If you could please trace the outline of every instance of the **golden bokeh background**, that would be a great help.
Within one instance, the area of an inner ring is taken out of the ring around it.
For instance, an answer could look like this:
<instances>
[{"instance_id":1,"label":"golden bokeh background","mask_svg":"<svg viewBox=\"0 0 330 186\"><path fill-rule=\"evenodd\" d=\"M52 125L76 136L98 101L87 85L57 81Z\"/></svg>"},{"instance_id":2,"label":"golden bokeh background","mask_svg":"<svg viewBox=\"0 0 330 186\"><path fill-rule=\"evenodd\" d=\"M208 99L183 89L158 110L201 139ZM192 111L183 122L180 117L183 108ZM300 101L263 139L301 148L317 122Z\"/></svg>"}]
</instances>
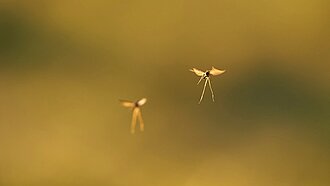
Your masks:
<instances>
[{"instance_id":1,"label":"golden bokeh background","mask_svg":"<svg viewBox=\"0 0 330 186\"><path fill-rule=\"evenodd\" d=\"M162 1L142 0L138 1L126 0L70 1L58 0L40 1L36 0L18 1L2 0L0 7L0 185L7 186L38 185L71 186L75 185L142 186L279 186L328 186L330 182L330 72L330 2L325 0L268 0L203 0L172 0ZM203 85L195 86L199 78L187 70L194 67L206 70L212 66L228 70L225 74L211 78L217 102L213 103L208 89L201 105L197 104ZM146 96L149 102L141 109L146 124L144 133L130 134L131 112L119 105L118 99L136 100Z\"/></svg>"}]
</instances>

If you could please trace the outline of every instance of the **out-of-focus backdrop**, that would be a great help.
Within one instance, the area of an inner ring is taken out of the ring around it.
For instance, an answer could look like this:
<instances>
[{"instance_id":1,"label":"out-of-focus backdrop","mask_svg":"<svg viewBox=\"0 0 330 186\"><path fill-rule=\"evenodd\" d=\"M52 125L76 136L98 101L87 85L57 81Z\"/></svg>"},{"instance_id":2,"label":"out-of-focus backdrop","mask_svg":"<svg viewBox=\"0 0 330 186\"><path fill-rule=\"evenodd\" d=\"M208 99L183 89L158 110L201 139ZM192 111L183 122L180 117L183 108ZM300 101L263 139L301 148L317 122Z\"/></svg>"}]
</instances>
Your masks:
<instances>
[{"instance_id":1,"label":"out-of-focus backdrop","mask_svg":"<svg viewBox=\"0 0 330 186\"><path fill-rule=\"evenodd\" d=\"M60 0L38 1L5 1L0 1L0 185L6 186L39 185L67 186L82 185L135 186L291 186L328 186L330 182L330 72L330 3L326 0L275 0L271 1L253 0L174 0L158 1L146 0L134 1L130 0L68 1ZM213 104L208 88L202 104L197 104L203 85L197 86L198 77L187 70L194 67L206 70L212 66L227 70L225 74L212 78L216 99ZM117 99L136 100L143 97L149 98L142 110L145 123L145 132L130 135L131 111L121 106Z\"/></svg>"}]
</instances>

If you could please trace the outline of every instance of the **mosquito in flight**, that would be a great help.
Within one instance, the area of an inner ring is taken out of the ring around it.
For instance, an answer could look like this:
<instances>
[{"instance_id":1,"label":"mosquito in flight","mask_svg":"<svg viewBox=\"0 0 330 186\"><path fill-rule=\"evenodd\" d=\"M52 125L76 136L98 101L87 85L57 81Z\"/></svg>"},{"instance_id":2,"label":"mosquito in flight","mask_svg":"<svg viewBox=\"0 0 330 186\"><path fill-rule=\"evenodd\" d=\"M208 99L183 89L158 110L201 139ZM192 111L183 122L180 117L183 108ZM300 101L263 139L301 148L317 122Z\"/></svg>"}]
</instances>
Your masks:
<instances>
[{"instance_id":1,"label":"mosquito in flight","mask_svg":"<svg viewBox=\"0 0 330 186\"><path fill-rule=\"evenodd\" d=\"M124 100L120 100L120 101L123 106L128 108L132 108L133 112L132 118L131 129L131 133L134 134L135 132L135 128L137 120L138 119L139 119L140 127L140 131L144 131L144 123L142 118L141 111L140 107L144 105L147 101L146 97L141 99L135 102Z\"/></svg>"},{"instance_id":2,"label":"mosquito in flight","mask_svg":"<svg viewBox=\"0 0 330 186\"><path fill-rule=\"evenodd\" d=\"M215 102L214 95L211 84L210 75L217 76L215 75L219 75L225 72L225 70L220 70L213 67L212 68L212 69L204 72L195 68L191 69L190 70L190 71L195 73L196 75L201 77L198 82L197 85L204 79L205 79L205 81L201 97L200 96L199 104L200 104L203 98L205 91L205 90L207 83L209 83L209 87L212 95L212 99L214 103Z\"/></svg>"}]
</instances>

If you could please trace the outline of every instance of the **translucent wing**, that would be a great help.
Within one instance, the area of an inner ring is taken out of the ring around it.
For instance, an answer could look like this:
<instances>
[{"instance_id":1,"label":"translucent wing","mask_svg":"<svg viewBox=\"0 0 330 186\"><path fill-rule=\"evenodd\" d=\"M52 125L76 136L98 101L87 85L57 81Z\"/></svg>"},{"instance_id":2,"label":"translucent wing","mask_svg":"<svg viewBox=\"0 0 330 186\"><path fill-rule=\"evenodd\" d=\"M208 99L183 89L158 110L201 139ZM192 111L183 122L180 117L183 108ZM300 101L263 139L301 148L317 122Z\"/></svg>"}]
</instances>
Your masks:
<instances>
[{"instance_id":1,"label":"translucent wing","mask_svg":"<svg viewBox=\"0 0 330 186\"><path fill-rule=\"evenodd\" d=\"M135 103L131 101L123 100L119 100L123 106L129 108L133 108L135 105Z\"/></svg>"},{"instance_id":2,"label":"translucent wing","mask_svg":"<svg viewBox=\"0 0 330 186\"><path fill-rule=\"evenodd\" d=\"M203 76L204 72L195 68L189 70L192 72L193 72L198 76Z\"/></svg>"},{"instance_id":3,"label":"translucent wing","mask_svg":"<svg viewBox=\"0 0 330 186\"><path fill-rule=\"evenodd\" d=\"M145 98L143 98L137 101L138 106L140 106L144 105L147 101L147 99Z\"/></svg>"},{"instance_id":4,"label":"translucent wing","mask_svg":"<svg viewBox=\"0 0 330 186\"><path fill-rule=\"evenodd\" d=\"M219 75L225 72L225 70L220 70L213 67L212 68L210 71L210 74L215 76L218 75Z\"/></svg>"}]
</instances>

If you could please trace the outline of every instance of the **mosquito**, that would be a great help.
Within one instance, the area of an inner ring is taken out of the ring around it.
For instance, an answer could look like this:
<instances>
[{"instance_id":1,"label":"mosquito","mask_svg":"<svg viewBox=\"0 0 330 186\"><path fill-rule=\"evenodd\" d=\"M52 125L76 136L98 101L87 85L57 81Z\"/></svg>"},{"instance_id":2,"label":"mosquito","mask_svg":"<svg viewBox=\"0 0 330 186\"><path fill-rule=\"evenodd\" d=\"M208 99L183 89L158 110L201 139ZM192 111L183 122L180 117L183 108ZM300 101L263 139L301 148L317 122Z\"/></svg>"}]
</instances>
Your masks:
<instances>
[{"instance_id":1,"label":"mosquito","mask_svg":"<svg viewBox=\"0 0 330 186\"><path fill-rule=\"evenodd\" d=\"M123 100L119 100L124 107L131 108L133 112L131 126L131 133L133 134L135 133L135 129L137 120L138 118L140 125L140 131L144 131L144 124L141 113L141 106L143 106L147 101L146 97L141 99L135 102L131 101Z\"/></svg>"},{"instance_id":2,"label":"mosquito","mask_svg":"<svg viewBox=\"0 0 330 186\"><path fill-rule=\"evenodd\" d=\"M225 72L225 70L220 70L213 67L212 68L211 70L206 70L205 72L197 69L196 68L190 69L190 71L195 73L196 75L201 77L198 82L197 85L204 79L205 79L205 81L201 97L200 96L199 104L200 104L203 98L205 91L205 89L208 82L210 90L211 91L212 97L213 102L215 102L214 93L212 89L210 77L210 75L217 76L215 75L219 75Z\"/></svg>"}]
</instances>

